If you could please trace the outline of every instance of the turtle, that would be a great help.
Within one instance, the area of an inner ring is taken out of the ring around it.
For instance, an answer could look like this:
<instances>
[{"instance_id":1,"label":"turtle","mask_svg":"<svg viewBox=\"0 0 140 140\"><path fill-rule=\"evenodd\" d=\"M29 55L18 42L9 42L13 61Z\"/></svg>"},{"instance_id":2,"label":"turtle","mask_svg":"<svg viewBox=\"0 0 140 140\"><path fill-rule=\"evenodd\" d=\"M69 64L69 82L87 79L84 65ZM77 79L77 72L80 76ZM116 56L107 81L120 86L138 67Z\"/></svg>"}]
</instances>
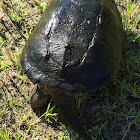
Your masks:
<instances>
[{"instance_id":1,"label":"turtle","mask_svg":"<svg viewBox=\"0 0 140 140\"><path fill-rule=\"evenodd\" d=\"M75 95L81 91L86 94L93 94L97 90L105 87L113 81L116 76L118 72L120 62L122 53L123 41L123 30L121 17L114 0L52 0L48 6L30 35L22 51L21 56L21 66L23 71L29 78L33 82L34 86L30 100L30 105L33 110L37 110L44 106L48 97L48 95L52 95L58 109L60 113L63 117L66 124L71 126L80 136L87 140L91 139L86 132L84 128L81 124L74 112L75 102L74 104Z\"/></svg>"}]
</instances>

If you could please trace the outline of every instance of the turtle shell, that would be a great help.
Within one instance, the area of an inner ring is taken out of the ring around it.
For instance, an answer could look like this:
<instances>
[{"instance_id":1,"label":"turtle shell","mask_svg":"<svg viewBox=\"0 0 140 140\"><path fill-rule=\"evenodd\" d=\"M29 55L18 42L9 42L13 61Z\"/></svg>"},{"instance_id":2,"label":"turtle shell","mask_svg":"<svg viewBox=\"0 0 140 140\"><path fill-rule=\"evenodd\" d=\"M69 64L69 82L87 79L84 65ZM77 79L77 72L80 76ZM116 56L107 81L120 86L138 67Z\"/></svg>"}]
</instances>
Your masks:
<instances>
[{"instance_id":1,"label":"turtle shell","mask_svg":"<svg viewBox=\"0 0 140 140\"><path fill-rule=\"evenodd\" d=\"M38 83L44 87L56 87L61 88L70 92L71 93L75 93L80 90L88 92L93 91L97 89L105 86L111 82L115 77L117 73L121 57L122 45L122 34L123 34L121 18L116 6L113 0L52 0L52 1L43 14L40 20L32 32L22 52L21 57L21 65L23 70L34 83Z\"/></svg>"}]
</instances>

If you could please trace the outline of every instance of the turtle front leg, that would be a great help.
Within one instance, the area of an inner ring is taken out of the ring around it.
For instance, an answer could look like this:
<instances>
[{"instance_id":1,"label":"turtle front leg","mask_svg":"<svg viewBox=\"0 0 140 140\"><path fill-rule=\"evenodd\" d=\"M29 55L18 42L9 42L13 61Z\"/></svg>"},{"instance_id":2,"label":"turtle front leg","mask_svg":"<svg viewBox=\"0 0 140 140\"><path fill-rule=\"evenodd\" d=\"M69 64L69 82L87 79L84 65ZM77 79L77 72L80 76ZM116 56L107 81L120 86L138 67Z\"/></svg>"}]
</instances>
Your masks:
<instances>
[{"instance_id":1,"label":"turtle front leg","mask_svg":"<svg viewBox=\"0 0 140 140\"><path fill-rule=\"evenodd\" d=\"M56 106L58 109L61 117L62 117L65 124L70 126L73 129L82 137L86 140L91 140L91 139L88 135L82 123L78 120L78 116L75 115L74 110L74 104L75 106L74 100L74 96L69 94L69 93L61 89L57 88L56 88L51 91L51 95L52 95L56 104Z\"/></svg>"}]
</instances>

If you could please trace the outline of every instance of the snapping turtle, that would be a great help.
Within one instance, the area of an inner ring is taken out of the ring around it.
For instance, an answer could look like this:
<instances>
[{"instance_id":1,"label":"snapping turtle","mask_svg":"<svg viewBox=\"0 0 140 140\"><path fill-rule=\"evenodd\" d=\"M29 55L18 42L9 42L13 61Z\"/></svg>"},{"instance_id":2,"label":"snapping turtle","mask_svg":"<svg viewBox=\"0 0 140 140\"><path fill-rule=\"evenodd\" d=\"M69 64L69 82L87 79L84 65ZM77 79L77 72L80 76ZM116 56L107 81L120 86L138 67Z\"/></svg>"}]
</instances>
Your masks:
<instances>
[{"instance_id":1,"label":"snapping turtle","mask_svg":"<svg viewBox=\"0 0 140 140\"><path fill-rule=\"evenodd\" d=\"M47 95L52 95L60 112L67 124L68 124L77 131L80 135L86 139L91 139L86 134L84 128L77 119L77 118L74 114L73 107L74 109L74 97L78 91L82 91L85 93L92 93L97 89L104 87L110 83L115 77L117 73L121 57L122 45L122 36L123 32L122 28L122 24L120 16L116 6L113 0L52 0L33 31L32 32L22 52L21 57L21 65L23 70L35 85L32 95L30 98L30 103L33 110L39 109L46 104Z\"/></svg>"}]
</instances>

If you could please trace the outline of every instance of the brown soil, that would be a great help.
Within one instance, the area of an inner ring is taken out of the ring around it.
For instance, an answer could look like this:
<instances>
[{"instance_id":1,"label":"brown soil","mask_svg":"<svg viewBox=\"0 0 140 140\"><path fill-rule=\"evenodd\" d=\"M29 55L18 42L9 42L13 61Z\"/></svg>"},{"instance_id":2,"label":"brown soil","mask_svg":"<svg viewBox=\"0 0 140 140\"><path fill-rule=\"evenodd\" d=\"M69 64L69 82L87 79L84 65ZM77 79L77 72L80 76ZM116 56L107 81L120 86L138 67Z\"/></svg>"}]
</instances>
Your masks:
<instances>
[{"instance_id":1,"label":"brown soil","mask_svg":"<svg viewBox=\"0 0 140 140\"><path fill-rule=\"evenodd\" d=\"M3 0L3 8L0 9L0 35L5 41L5 47L0 46L0 62L2 61L7 62L7 60L14 60L14 62L8 65L5 70L0 68L0 106L1 104L0 111L0 131L5 132L6 129L9 133L9 139L13 140L15 139L14 134L19 134L18 139L25 139L29 140L32 139L37 140L48 139L46 140L61 139L62 135L66 130L65 126L61 124L61 122L56 120L52 120L52 122L49 122L45 119L39 119L37 115L31 110L29 103L29 92L33 84L25 75L22 82L21 78L16 74L20 69L20 65L18 56L21 52L21 48L24 46L27 39L27 36L25 28L25 23L27 30L29 34L33 28L34 28L42 13L38 10L36 10L37 3L43 3L43 0L26 0L22 1L24 8L24 13L28 13L24 16L26 17L22 16L20 2L17 0L12 1L12 6L9 0ZM94 129L95 133L99 133L97 139L102 140L140 140L140 128L135 125L129 125L132 118L124 117L113 117L110 119L106 120L107 124L105 128L100 132L98 132L99 129L97 123L103 124L102 123L103 120L96 121L94 120L98 119L98 115L104 115L103 113L97 114L101 111L100 106L102 98L102 90L100 96L99 93L95 96L87 96L83 103L87 103L87 107L84 112L81 116L83 119L83 125L86 121L92 125L90 126L96 126ZM131 99L130 103L135 104L139 110L140 108L140 103L139 99ZM73 139L73 137L69 138L68 133L65 133L65 140ZM10 18L10 14L15 12L15 15L19 15L18 17L14 17ZM134 77L132 82L139 81L138 77ZM139 22L136 32L138 32L140 26ZM20 72L21 77L23 77L22 73ZM139 50L137 43L137 51ZM112 88L113 84L108 88ZM33 137L37 131L35 138ZM123 9L121 8L118 6L121 11ZM72 133L73 135L77 135L73 132ZM104 119L104 116L100 118ZM48 138L49 134L51 136ZM95 113L96 115L94 119ZM54 111L57 112L57 110Z\"/></svg>"}]
</instances>

